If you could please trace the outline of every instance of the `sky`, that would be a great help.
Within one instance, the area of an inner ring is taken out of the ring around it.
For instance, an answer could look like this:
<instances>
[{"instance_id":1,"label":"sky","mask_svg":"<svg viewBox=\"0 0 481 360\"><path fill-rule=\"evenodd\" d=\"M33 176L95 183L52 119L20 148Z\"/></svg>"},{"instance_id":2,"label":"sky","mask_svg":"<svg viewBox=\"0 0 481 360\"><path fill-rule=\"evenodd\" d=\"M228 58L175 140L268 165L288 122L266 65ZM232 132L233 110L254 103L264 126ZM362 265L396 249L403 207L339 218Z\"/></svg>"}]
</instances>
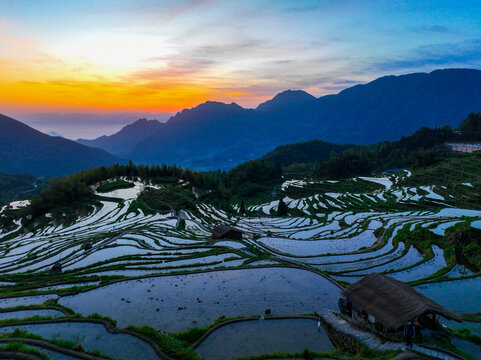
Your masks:
<instances>
[{"instance_id":1,"label":"sky","mask_svg":"<svg viewBox=\"0 0 481 360\"><path fill-rule=\"evenodd\" d=\"M74 137L83 125L85 136L101 135L95 125L114 123L112 114L150 114L164 121L173 113L209 100L235 102L244 107L254 107L285 89L302 89L316 96L336 93L355 84L367 82L384 75L428 71L440 68L481 68L481 1L461 1L425 0L413 1L389 0L253 1L179 0L173 1L151 0L71 0L0 0L0 112L31 124ZM94 115L102 114L97 122L69 116L83 114L89 119ZM43 120L46 113L56 115L46 128ZM103 132L113 132L123 120L109 129L102 127Z\"/></svg>"}]
</instances>

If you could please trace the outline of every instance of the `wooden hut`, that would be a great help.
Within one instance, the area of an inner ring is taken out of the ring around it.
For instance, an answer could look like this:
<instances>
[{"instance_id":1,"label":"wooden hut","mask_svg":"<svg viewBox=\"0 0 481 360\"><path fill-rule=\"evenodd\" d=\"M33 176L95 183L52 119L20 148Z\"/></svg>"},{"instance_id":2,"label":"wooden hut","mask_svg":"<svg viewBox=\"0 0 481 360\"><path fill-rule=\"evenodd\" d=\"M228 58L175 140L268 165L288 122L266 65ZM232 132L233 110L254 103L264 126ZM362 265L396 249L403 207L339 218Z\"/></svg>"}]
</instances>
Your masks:
<instances>
[{"instance_id":1,"label":"wooden hut","mask_svg":"<svg viewBox=\"0 0 481 360\"><path fill-rule=\"evenodd\" d=\"M241 240L243 235L242 231L233 227L226 225L222 224L217 226L212 229L212 239L226 239Z\"/></svg>"},{"instance_id":2,"label":"wooden hut","mask_svg":"<svg viewBox=\"0 0 481 360\"><path fill-rule=\"evenodd\" d=\"M360 326L385 335L402 332L406 322L417 319L422 326L435 330L439 327L435 315L440 315L449 320L462 321L456 315L412 288L407 284L382 274L372 273L358 281L342 292L342 296L339 301L341 312Z\"/></svg>"}]
</instances>

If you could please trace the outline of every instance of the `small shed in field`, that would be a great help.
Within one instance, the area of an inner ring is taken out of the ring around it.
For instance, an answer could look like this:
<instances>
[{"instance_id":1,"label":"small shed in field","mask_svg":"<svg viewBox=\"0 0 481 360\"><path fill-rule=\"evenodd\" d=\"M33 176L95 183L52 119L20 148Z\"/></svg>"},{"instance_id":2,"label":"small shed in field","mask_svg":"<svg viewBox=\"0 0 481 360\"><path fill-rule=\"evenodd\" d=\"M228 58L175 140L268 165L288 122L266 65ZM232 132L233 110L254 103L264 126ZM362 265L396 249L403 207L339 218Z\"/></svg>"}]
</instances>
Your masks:
<instances>
[{"instance_id":1,"label":"small shed in field","mask_svg":"<svg viewBox=\"0 0 481 360\"><path fill-rule=\"evenodd\" d=\"M241 240L243 235L242 231L233 227L223 224L217 226L212 229L212 239L226 239Z\"/></svg>"},{"instance_id":2,"label":"small shed in field","mask_svg":"<svg viewBox=\"0 0 481 360\"><path fill-rule=\"evenodd\" d=\"M343 314L351 318L351 320L361 326L385 334L402 332L405 322L417 319L422 326L435 330L439 327L435 315L440 315L449 320L462 321L456 315L412 288L410 285L392 278L383 274L371 273L358 281L342 292L342 296L338 303Z\"/></svg>"}]
</instances>

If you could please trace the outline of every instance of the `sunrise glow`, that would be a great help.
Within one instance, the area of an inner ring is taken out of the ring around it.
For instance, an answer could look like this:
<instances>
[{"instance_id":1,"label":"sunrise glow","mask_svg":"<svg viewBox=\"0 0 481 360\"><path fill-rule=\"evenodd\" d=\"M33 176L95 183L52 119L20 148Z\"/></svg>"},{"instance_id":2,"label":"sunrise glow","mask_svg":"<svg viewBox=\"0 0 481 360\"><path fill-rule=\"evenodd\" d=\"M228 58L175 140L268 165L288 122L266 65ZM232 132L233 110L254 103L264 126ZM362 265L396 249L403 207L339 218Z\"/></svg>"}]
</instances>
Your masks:
<instances>
[{"instance_id":1,"label":"sunrise glow","mask_svg":"<svg viewBox=\"0 0 481 360\"><path fill-rule=\"evenodd\" d=\"M382 74L432 70L433 66L479 66L479 58L475 56L480 46L475 34L480 28L479 5L474 4L456 10L448 4L426 2L398 5L390 2L371 4L367 2L307 1L298 2L278 1L248 2L194 0L181 2L133 1L118 1L53 2L45 1L0 1L0 105L5 113L61 112L82 111L106 112L125 111L174 112L210 100L238 103L250 108L286 89L303 89L317 96L334 93L353 84L367 82ZM405 40L406 35L418 32L418 36ZM395 25L389 22L390 17L398 19Z\"/></svg>"}]
</instances>

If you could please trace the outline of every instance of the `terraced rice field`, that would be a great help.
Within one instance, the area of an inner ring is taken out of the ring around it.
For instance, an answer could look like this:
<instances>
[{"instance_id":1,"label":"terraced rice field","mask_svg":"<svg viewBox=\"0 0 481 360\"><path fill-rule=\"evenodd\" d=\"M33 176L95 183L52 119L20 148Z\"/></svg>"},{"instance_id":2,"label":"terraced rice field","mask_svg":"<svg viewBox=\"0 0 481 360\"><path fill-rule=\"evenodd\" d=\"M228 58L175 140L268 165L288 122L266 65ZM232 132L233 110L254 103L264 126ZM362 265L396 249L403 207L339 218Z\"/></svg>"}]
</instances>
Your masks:
<instances>
[{"instance_id":1,"label":"terraced rice field","mask_svg":"<svg viewBox=\"0 0 481 360\"><path fill-rule=\"evenodd\" d=\"M351 179L349 184L333 182L286 181L282 188L282 195L291 212L289 217L276 217L277 200L249 207L248 215L230 214L202 202L192 211L147 214L130 206L144 186L137 181L133 188L103 193L104 200L87 215L68 225L57 225L53 220L33 231L24 230L19 223L17 229L0 234L0 274L1 288L0 309L18 311L0 312L0 319L29 318L29 313L41 317L62 318L58 311L46 308L45 302L60 305L85 317L95 313L115 319L119 328L147 325L166 332L183 331L195 326L203 327L221 317L243 317L263 314L267 309L274 315L295 315L336 308L341 284L351 283L372 272L384 272L397 279L416 284L419 290L457 313L476 313L481 307L478 273L454 262L440 242L423 248L406 240L412 232L426 231L441 240L452 226L464 223L479 229L481 222L481 210L453 206L455 198L481 196L468 186L459 186L459 193L447 194L446 189L437 185L403 186L411 174L407 171L391 177ZM72 341L84 344L85 349L97 349L106 355L127 359L134 358L127 352L109 352L110 335L97 324L64 322L65 334L73 334L75 326L79 326L79 337ZM245 232L242 241L211 240L211 229L218 224L229 224ZM469 283L471 305L462 307L457 301L445 301L446 294L464 282ZM132 337L125 343L145 353L145 358L158 358L149 344ZM22 329L50 338L55 335L45 325L24 324ZM62 266L63 274L47 274L55 264ZM0 332L13 331L13 325L0 327ZM179 227L178 215L185 219L185 227ZM97 342L91 339L90 332L98 334ZM359 191L342 191L342 185Z\"/></svg>"},{"instance_id":2,"label":"terraced rice field","mask_svg":"<svg viewBox=\"0 0 481 360\"><path fill-rule=\"evenodd\" d=\"M246 357L264 353L283 351L287 353L300 352L307 348L320 352L332 350L334 348L327 334L322 328L318 329L317 325L317 321L310 319L275 319L273 320L255 320L239 322L224 326L210 334L197 348L198 353L205 359L234 359L240 357ZM256 333L256 337L251 335Z\"/></svg>"}]
</instances>

